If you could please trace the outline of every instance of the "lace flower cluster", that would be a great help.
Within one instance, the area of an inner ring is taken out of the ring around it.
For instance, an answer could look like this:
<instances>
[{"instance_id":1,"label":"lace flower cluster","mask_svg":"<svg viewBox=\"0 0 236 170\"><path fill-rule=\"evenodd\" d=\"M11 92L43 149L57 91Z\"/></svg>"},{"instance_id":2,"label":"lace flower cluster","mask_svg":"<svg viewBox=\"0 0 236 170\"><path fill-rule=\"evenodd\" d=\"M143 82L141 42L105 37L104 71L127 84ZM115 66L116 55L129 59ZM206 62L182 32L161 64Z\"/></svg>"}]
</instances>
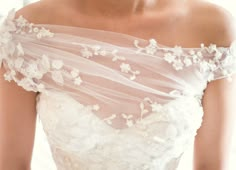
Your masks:
<instances>
[{"instance_id":1,"label":"lace flower cluster","mask_svg":"<svg viewBox=\"0 0 236 170\"><path fill-rule=\"evenodd\" d=\"M215 44L211 44L207 47L203 44L201 44L201 48L197 48L187 49L180 46L176 46L173 48L163 48L159 47L155 39L150 39L148 45L144 47L140 47L138 39L134 41L134 44L137 49L136 53L140 53L143 52L147 54L153 55L157 55L160 51L164 52L164 60L173 66L174 69L178 71L190 66L194 64L199 64L200 72L205 73L209 73L208 78L208 83L218 77L227 77L230 82L231 76L236 70L236 40L231 44L230 48L218 48ZM210 55L214 57L207 57L204 55Z\"/></svg>"},{"instance_id":2,"label":"lace flower cluster","mask_svg":"<svg viewBox=\"0 0 236 170\"><path fill-rule=\"evenodd\" d=\"M33 91L41 91L45 90L45 85L39 81L47 73L51 73L51 77L57 84L62 85L64 84L64 78L68 78L72 80L75 85L80 85L82 82L81 78L79 74L79 70L75 68L67 68L65 64L62 60L50 59L47 54L43 54L39 59L32 59L25 61L24 57L25 53L21 43L13 41L12 32L19 34L30 34L35 35L38 39L45 38L50 38L54 36L54 33L51 32L43 27L40 28L33 25L33 23L29 23L26 19L21 16L14 20L16 11L12 10L0 28L0 66L2 65L2 61L5 60L7 64L8 69L6 73L4 74L4 78L8 81L14 80L19 84L17 85L23 86L26 90ZM18 78L23 77L20 79Z\"/></svg>"}]
</instances>

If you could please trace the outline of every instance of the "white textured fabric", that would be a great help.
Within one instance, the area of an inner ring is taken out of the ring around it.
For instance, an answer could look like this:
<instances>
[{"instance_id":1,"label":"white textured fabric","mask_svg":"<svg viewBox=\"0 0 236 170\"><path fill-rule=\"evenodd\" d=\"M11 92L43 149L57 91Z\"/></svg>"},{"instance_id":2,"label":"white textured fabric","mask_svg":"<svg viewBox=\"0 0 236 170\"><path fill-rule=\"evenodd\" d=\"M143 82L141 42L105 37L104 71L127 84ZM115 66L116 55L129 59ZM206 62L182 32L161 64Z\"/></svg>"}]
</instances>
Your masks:
<instances>
[{"instance_id":1,"label":"white textured fabric","mask_svg":"<svg viewBox=\"0 0 236 170\"><path fill-rule=\"evenodd\" d=\"M181 156L194 139L197 129L201 126L203 111L201 100L208 83L217 79L226 78L230 81L230 76L236 72L236 42L232 42L230 47L218 47L213 44L207 47L202 44L197 48L183 48L179 46L171 47L159 44L155 39L146 40L125 34L108 31L77 27L47 24L33 24L21 16L15 19L15 11L11 10L0 28L0 65L6 69L5 80L14 81L28 91L38 92L37 101L37 111L48 139L55 162L58 170L176 170Z\"/></svg>"}]
</instances>

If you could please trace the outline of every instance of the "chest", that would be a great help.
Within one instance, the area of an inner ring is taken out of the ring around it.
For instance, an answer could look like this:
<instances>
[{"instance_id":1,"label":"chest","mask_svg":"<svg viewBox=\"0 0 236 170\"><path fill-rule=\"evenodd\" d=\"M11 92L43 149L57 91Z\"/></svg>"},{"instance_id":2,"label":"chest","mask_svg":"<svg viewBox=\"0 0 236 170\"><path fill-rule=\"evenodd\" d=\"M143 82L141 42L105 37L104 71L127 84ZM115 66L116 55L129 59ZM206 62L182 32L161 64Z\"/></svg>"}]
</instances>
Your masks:
<instances>
[{"instance_id":1,"label":"chest","mask_svg":"<svg viewBox=\"0 0 236 170\"><path fill-rule=\"evenodd\" d=\"M175 12L176 13L158 14L150 14L146 16L139 16L123 18L106 18L86 16L78 14L70 14L54 13L49 16L42 18L40 22L46 22L50 24L66 25L78 27L94 29L103 30L121 33L144 39L148 39L153 38L157 40L160 44L164 44L168 46L173 46L178 45L186 47L198 47L203 42L198 42L197 39L198 36L195 34L195 30L187 26L186 17Z\"/></svg>"}]
</instances>

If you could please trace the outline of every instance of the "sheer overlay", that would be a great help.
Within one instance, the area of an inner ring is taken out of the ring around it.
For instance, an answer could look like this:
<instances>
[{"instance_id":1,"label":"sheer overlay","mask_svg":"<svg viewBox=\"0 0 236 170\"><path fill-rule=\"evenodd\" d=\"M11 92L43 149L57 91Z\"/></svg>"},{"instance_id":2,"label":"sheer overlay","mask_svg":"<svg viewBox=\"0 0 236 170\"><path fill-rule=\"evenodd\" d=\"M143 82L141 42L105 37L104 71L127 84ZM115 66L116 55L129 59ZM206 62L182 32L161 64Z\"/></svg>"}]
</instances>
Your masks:
<instances>
[{"instance_id":1,"label":"sheer overlay","mask_svg":"<svg viewBox=\"0 0 236 170\"><path fill-rule=\"evenodd\" d=\"M203 43L197 48L183 48L179 46L171 47L160 44L154 39L147 40L121 33L78 27L44 24L33 24L21 16L15 19L15 11L11 10L0 28L0 65L6 69L4 76L7 81L14 81L28 91L38 92L37 101L37 110L48 138L52 153L58 169L99 170L176 170L181 156L194 139L197 129L201 126L203 111L201 102L204 91L208 83L217 79L226 78L230 81L236 70L236 40L228 47L217 47L214 43L206 47Z\"/></svg>"}]
</instances>

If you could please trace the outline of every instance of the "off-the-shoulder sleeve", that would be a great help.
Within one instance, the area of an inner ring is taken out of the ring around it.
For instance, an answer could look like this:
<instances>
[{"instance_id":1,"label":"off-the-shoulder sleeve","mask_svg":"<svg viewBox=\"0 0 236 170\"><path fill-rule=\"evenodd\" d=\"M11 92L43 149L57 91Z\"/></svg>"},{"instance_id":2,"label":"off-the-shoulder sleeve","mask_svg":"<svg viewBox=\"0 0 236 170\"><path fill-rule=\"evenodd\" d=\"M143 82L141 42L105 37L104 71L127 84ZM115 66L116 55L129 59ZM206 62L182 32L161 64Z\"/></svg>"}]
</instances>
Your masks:
<instances>
[{"instance_id":1,"label":"off-the-shoulder sleeve","mask_svg":"<svg viewBox=\"0 0 236 170\"><path fill-rule=\"evenodd\" d=\"M219 47L212 50L215 50L213 58L209 59L208 62L210 70L208 77L208 82L209 82L220 79L227 78L230 82L232 79L232 75L236 73L236 41L233 41L229 47Z\"/></svg>"},{"instance_id":2,"label":"off-the-shoulder sleeve","mask_svg":"<svg viewBox=\"0 0 236 170\"><path fill-rule=\"evenodd\" d=\"M20 86L24 88L25 90L30 91L39 92L43 90L45 86L43 76L51 70L49 67L50 63L49 58L45 55L41 55L37 51L33 53L34 45L28 45L27 41L34 40L29 38L31 36L25 36L32 28L33 30L32 24L26 22L25 18L19 17L15 23L15 10L11 10L5 19L1 22L0 27L0 68L4 67L5 71L3 76L5 80L10 81L14 81ZM43 37L52 37L52 34L48 34L44 33ZM37 33L31 34L36 36L42 32Z\"/></svg>"}]
</instances>

